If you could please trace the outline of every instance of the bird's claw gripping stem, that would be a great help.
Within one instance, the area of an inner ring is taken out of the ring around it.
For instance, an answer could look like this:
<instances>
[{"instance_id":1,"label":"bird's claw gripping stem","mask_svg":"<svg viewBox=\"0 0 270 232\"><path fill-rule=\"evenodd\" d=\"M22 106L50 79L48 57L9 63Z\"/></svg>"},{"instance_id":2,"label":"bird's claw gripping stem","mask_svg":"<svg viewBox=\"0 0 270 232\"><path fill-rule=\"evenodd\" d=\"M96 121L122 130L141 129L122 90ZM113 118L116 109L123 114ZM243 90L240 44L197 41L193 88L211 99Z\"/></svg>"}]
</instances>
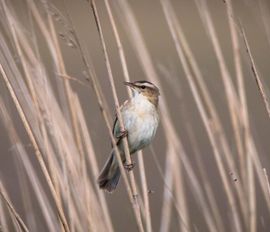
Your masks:
<instances>
[{"instance_id":1,"label":"bird's claw gripping stem","mask_svg":"<svg viewBox=\"0 0 270 232\"><path fill-rule=\"evenodd\" d=\"M130 171L134 168L136 163L134 162L133 162L129 164L125 164L123 165L125 169L129 172Z\"/></svg>"},{"instance_id":2,"label":"bird's claw gripping stem","mask_svg":"<svg viewBox=\"0 0 270 232\"><path fill-rule=\"evenodd\" d=\"M118 137L116 138L121 139L127 136L128 135L128 131L126 130L122 130L124 131L120 131L119 133L120 134L116 136Z\"/></svg>"}]
</instances>

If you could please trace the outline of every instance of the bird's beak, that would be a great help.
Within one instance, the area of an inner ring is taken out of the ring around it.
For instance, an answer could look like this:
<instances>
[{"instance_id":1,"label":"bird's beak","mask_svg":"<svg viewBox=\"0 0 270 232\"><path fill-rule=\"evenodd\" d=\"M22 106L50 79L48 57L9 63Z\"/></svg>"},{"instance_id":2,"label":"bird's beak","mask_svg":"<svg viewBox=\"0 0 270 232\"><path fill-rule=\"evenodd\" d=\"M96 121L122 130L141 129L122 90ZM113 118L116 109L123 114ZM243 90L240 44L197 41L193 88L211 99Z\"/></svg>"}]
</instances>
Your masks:
<instances>
[{"instance_id":1,"label":"bird's beak","mask_svg":"<svg viewBox=\"0 0 270 232\"><path fill-rule=\"evenodd\" d=\"M135 84L131 82L124 82L124 86L125 85L132 88L133 90L135 88Z\"/></svg>"}]
</instances>

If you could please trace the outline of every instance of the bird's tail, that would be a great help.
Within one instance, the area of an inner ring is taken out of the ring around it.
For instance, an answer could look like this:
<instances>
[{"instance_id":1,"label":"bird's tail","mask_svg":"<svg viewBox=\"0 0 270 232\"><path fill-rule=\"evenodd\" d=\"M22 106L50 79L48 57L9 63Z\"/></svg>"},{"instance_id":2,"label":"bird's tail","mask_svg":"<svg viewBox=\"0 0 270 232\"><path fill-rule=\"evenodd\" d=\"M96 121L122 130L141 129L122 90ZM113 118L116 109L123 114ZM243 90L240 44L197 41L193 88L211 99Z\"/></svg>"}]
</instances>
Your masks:
<instances>
[{"instance_id":1,"label":"bird's tail","mask_svg":"<svg viewBox=\"0 0 270 232\"><path fill-rule=\"evenodd\" d=\"M104 189L109 192L113 192L115 189L119 181L121 175L120 170L117 159L114 153L114 151L113 150L110 156L106 162L98 178L98 183L100 188L103 189Z\"/></svg>"}]
</instances>

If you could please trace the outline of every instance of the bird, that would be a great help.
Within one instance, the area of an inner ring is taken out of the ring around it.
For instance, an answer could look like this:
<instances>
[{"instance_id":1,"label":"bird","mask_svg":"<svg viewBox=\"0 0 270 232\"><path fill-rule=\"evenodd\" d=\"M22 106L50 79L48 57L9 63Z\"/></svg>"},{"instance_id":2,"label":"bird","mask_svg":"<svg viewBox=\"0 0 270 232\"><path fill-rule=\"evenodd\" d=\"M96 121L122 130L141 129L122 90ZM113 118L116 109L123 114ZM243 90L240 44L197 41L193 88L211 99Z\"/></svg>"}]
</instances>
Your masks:
<instances>
[{"instance_id":1,"label":"bird","mask_svg":"<svg viewBox=\"0 0 270 232\"><path fill-rule=\"evenodd\" d=\"M158 105L160 93L158 87L149 81L141 80L142 81L128 82L123 83L132 90L132 97L124 102L120 107L120 112L122 117L125 130L121 132L119 121L117 117L114 122L113 131L113 135L117 140L118 138L117 145L123 165L129 172L135 165L136 163L126 164L123 139L126 135L127 138L130 154L133 154L150 144L155 136L159 121ZM97 181L100 189L106 190L107 192L112 193L117 187L121 175L117 157L113 148L110 155L100 173Z\"/></svg>"}]
</instances>

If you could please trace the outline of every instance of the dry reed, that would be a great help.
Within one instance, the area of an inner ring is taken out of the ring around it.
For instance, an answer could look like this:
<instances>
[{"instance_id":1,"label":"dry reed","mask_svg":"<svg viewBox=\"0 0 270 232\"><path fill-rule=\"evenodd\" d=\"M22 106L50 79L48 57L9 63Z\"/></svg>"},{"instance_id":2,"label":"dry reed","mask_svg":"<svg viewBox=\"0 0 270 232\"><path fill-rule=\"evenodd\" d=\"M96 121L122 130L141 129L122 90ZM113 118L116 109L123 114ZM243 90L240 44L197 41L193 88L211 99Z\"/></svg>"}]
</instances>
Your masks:
<instances>
[{"instance_id":1,"label":"dry reed","mask_svg":"<svg viewBox=\"0 0 270 232\"><path fill-rule=\"evenodd\" d=\"M233 1L229 0L220 3L227 16L224 20L228 25L234 69L230 69L217 32L217 27L207 0L196 0L197 10L213 50L213 56L221 78L216 79L224 90L224 110L227 114L230 130L228 134L224 118L220 116L220 112L201 65L192 49L192 43L189 39L174 7L175 2L168 0L160 0L160 7L172 45L185 76L186 81L200 121L211 155L202 156L200 139L196 134L195 124L189 116L189 107L184 96L177 91L182 88L180 81L163 64L161 74L157 71L155 63L136 14L131 4L127 0L107 1L88 0L88 11L96 25L98 41L101 45L109 88L113 97L114 106L122 131L124 126L121 116L116 84L118 80L114 72L114 64L110 56L110 46L116 45L117 54L116 58L124 80L129 81L134 74L129 66L129 56L127 44L132 47L144 77L139 79L147 79L160 87L161 95L159 107L163 131L158 132L164 137L164 164L160 162L159 154L151 147L154 160L154 167L159 171L158 184L163 191L159 199L159 213L155 212L150 187L153 183L145 169L151 166L144 162L144 154L138 153L138 169L140 180L140 185L136 182L134 170L127 174L123 166L112 130L108 99L102 85L102 81L93 62L94 56L88 49L76 26L72 10L69 6L69 1L64 1L63 12L53 5L52 1L43 0L38 3L32 0L26 0L25 5L29 15L30 25L25 25L21 22L12 2L1 0L1 23L3 27L0 32L0 78L9 100L0 94L0 118L5 128L5 133L11 142L14 161L19 183L18 194L24 211L19 210L5 182L5 173L1 172L0 191L0 231L36 231L42 227L37 222L42 221L42 226L50 231L114 231L122 227L114 222L117 209L111 208L107 201L113 201L114 195L108 196L98 188L96 181L99 171L96 137L101 135L89 125L80 94L73 87L73 83L95 95L96 106L90 106L102 115L101 122L104 126L115 150L124 182L119 188L125 188L130 205L119 205L120 210L131 208L137 227L128 228L132 231L158 231L165 232L174 230L183 231L259 231L263 226L259 217L262 204L265 209L264 221L266 225L270 210L270 190L268 176L268 167L262 166L262 155L258 149L259 144L253 129L254 125L246 86L248 81L244 76L243 47L246 51L254 77L267 112L270 118L270 109L268 89L259 72L243 27L239 25L237 11ZM65 47L73 49L80 58L87 73L85 81L71 75L65 55ZM265 32L269 40L269 31L267 27L268 13L261 0L259 7ZM170 97L161 78L162 74L166 78L168 86L175 96L174 106L183 109L178 111L170 107ZM218 183L214 182L205 161L212 155ZM172 113L184 118L186 134L185 139L179 129L179 124ZM113 41L107 41L105 30L109 24L112 30ZM128 165L132 162L129 152L127 140L125 138L125 154ZM46 64L44 57L47 52L50 58L50 65ZM202 225L202 230L194 216L199 215ZM217 195L217 187L224 193L223 198ZM58 36L59 24L65 31ZM108 19L108 25L102 20L105 14ZM31 143L29 147L24 146L25 142ZM124 216L123 221L129 219L128 215ZM15 120L19 118L20 128ZM125 35L130 39L125 43Z\"/></svg>"}]
</instances>

